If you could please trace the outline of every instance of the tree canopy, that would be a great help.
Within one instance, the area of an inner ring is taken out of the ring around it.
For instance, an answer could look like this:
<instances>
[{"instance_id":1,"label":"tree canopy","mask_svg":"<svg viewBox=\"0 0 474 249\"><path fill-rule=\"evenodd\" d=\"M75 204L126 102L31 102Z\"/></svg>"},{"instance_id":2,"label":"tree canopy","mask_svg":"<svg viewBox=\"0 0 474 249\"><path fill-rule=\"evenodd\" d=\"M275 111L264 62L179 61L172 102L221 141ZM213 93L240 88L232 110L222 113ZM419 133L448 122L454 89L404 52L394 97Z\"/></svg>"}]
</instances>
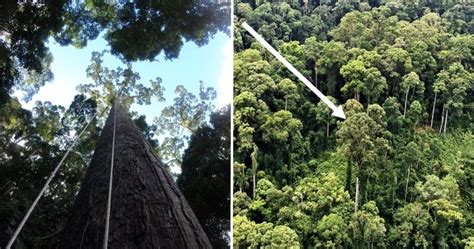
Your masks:
<instances>
[{"instance_id":1,"label":"tree canopy","mask_svg":"<svg viewBox=\"0 0 474 249\"><path fill-rule=\"evenodd\" d=\"M168 60L177 59L184 43L193 42L200 46L207 44L217 32L229 33L230 4L226 2L206 0L187 0L174 3L159 0L145 1L25 1L7 0L0 3L0 205L0 245L6 244L49 175L86 124L91 123L67 158L18 238L15 245L19 248L47 248L56 247L66 219L79 189L79 184L91 159L105 119L104 113L114 100L118 100L128 111L132 104L145 105L164 101L164 88L159 75L149 81L144 81L134 67L136 61L155 61L160 55ZM163 161L182 160L184 151L191 140L194 146L200 146L211 138L216 140L228 135L229 129L220 114L213 114L212 124L207 124L217 92L211 87L206 87L201 81L200 92L189 92L184 85L177 86L174 102L165 107L162 116L164 123L154 119L131 111L135 123ZM53 79L51 67L55 57L47 46L53 42L80 49L100 36L108 43L103 51L95 51L85 73L88 82L79 82L76 95L69 106L59 106L46 101L38 101L31 110L25 109L14 93L23 92L24 101L28 101L49 81ZM217 203L208 205L213 212L205 214L201 210L199 217L209 230L216 234L226 234L229 229L229 218L227 214L229 194L224 192L212 193ZM209 162L209 168L200 172L198 177L209 178L214 175L213 170L221 170L215 182L227 181L230 177L228 151L221 151L218 147L213 150L222 154ZM201 196L186 195L193 201L192 209L198 209L202 199L209 199L210 193L201 192ZM112 67L104 62L104 56L112 55L118 59L119 67ZM183 189L195 184L191 173L190 178L181 180L180 184ZM180 131L170 130L169 123L175 120L182 121L182 126L173 128ZM217 236L214 240L216 245L229 243L225 238ZM186 169L191 171L200 166L188 161ZM198 80L182 84L197 84Z\"/></svg>"},{"instance_id":2,"label":"tree canopy","mask_svg":"<svg viewBox=\"0 0 474 249\"><path fill-rule=\"evenodd\" d=\"M4 103L13 88L25 90L30 98L47 81L51 79L50 65L52 57L47 45L47 41L52 38L62 45L86 46L88 41L95 39L102 34L110 46L111 53L129 62L140 60L154 60L159 54L163 54L167 60L177 58L184 42L191 41L199 45L205 45L218 31L229 32L230 10L229 3L209 0L187 0L174 3L159 0L121 1L74 1L70 0L52 1L26 1L6 0L0 6L0 62L1 66L0 103Z\"/></svg>"}]
</instances>

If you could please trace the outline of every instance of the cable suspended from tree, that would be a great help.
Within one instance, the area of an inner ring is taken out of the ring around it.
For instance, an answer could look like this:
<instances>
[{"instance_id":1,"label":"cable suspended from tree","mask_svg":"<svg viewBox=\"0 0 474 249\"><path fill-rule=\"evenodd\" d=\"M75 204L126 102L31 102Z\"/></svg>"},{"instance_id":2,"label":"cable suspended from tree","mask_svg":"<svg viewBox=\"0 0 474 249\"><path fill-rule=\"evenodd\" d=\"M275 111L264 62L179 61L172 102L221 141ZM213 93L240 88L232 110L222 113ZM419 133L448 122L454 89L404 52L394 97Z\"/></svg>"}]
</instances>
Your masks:
<instances>
[{"instance_id":1,"label":"cable suspended from tree","mask_svg":"<svg viewBox=\"0 0 474 249\"><path fill-rule=\"evenodd\" d=\"M83 134L87 129L92 121L98 116L97 112L86 125L70 146L64 155L61 160L48 178L45 184L30 207L9 241L5 249L10 249L13 244L17 238L23 227L38 203L41 198L46 191L50 183L55 176L57 172L62 165L69 154L75 146ZM101 113L100 111L99 117L103 115L103 114L107 109L106 107Z\"/></svg>"},{"instance_id":2,"label":"cable suspended from tree","mask_svg":"<svg viewBox=\"0 0 474 249\"><path fill-rule=\"evenodd\" d=\"M112 193L113 179L114 159L115 145L116 123L116 100L114 97L113 104L114 113L113 124L113 130L112 143L111 162L109 180L108 195L107 204L106 217L105 228L103 244L103 249L107 249L108 248L109 228L110 223L111 203Z\"/></svg>"}]
</instances>

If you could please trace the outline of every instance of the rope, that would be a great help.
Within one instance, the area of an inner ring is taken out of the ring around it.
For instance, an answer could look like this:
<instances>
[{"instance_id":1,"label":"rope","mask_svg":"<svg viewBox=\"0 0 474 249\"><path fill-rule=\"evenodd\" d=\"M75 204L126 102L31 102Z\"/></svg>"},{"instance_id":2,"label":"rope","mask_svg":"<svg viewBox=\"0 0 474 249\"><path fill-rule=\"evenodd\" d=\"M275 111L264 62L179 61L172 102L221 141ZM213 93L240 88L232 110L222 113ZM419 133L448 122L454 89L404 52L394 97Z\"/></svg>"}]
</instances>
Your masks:
<instances>
[{"instance_id":1,"label":"rope","mask_svg":"<svg viewBox=\"0 0 474 249\"><path fill-rule=\"evenodd\" d=\"M79 139L87 129L92 121L97 115L97 112L83 129L80 134L79 134L71 145L66 152L59 163L53 171L47 180L45 184L36 198L31 206L15 231L12 237L8 243L6 247L6 249L10 249L13 244L17 238L23 227L30 216L32 212L36 206L38 202L43 195L47 189L50 183L65 160L68 155L79 140ZM107 108L106 108L99 114L102 115Z\"/></svg>"},{"instance_id":2,"label":"rope","mask_svg":"<svg viewBox=\"0 0 474 249\"><path fill-rule=\"evenodd\" d=\"M111 204L112 191L113 181L114 157L115 144L116 122L116 100L114 100L114 119L113 130L112 145L112 149L111 162L109 179L108 198L107 202L106 219L104 236L103 245L103 249L108 249L109 229L110 222Z\"/></svg>"}]
</instances>

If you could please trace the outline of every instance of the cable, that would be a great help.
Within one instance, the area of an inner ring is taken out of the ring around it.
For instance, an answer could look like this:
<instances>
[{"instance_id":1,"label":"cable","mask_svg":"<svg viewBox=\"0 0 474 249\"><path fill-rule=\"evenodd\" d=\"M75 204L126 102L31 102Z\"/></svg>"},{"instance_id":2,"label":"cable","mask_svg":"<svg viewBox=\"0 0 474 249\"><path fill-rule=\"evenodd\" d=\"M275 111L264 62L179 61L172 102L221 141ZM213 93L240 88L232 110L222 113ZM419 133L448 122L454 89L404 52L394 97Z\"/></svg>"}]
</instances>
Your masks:
<instances>
[{"instance_id":1,"label":"cable","mask_svg":"<svg viewBox=\"0 0 474 249\"><path fill-rule=\"evenodd\" d=\"M112 148L111 163L109 179L108 199L107 202L106 219L104 236L103 245L103 249L108 249L109 227L110 222L111 204L112 189L113 181L114 157L115 142L116 126L116 100L114 100L114 116L112 144Z\"/></svg>"},{"instance_id":2,"label":"cable","mask_svg":"<svg viewBox=\"0 0 474 249\"><path fill-rule=\"evenodd\" d=\"M6 247L6 249L10 249L13 244L18 236L29 217L36 206L38 202L48 187L50 183L68 155L79 140L79 139L82 135L87 129L92 121L97 115L97 112L83 129L80 134L79 134L71 145L66 152L59 163L53 171L47 180L45 184L36 198L31 206L28 210L25 216L20 223L18 227L15 231L12 237L8 243ZM100 117L102 115L107 108L106 108L100 113Z\"/></svg>"}]
</instances>

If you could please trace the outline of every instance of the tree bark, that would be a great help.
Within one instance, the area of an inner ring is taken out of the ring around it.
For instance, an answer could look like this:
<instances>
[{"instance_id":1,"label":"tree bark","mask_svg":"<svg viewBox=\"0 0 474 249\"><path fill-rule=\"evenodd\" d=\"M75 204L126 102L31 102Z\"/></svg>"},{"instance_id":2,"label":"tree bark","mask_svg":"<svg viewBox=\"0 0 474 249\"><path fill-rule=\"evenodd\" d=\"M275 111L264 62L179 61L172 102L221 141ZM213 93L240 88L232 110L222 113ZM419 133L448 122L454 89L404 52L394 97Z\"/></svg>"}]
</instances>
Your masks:
<instances>
[{"instance_id":1,"label":"tree bark","mask_svg":"<svg viewBox=\"0 0 474 249\"><path fill-rule=\"evenodd\" d=\"M409 87L406 92L405 99L404 108L403 117L405 118L406 115L407 103L409 91Z\"/></svg>"},{"instance_id":2,"label":"tree bark","mask_svg":"<svg viewBox=\"0 0 474 249\"><path fill-rule=\"evenodd\" d=\"M433 128L434 117L436 102L437 97L437 93L435 91L435 94L433 104L431 116L431 120L430 127Z\"/></svg>"},{"instance_id":3,"label":"tree bark","mask_svg":"<svg viewBox=\"0 0 474 249\"><path fill-rule=\"evenodd\" d=\"M254 171L253 173L253 198L255 198L256 192L256 175Z\"/></svg>"},{"instance_id":4,"label":"tree bark","mask_svg":"<svg viewBox=\"0 0 474 249\"><path fill-rule=\"evenodd\" d=\"M439 130L439 133L441 133L443 129L444 121L445 109L445 105L443 105L442 113L441 118L441 122Z\"/></svg>"},{"instance_id":5,"label":"tree bark","mask_svg":"<svg viewBox=\"0 0 474 249\"><path fill-rule=\"evenodd\" d=\"M116 122L115 153L109 237L109 248L212 248L211 243L189 205L164 166L125 110L117 103ZM113 119L114 108L112 109L100 137L92 160L88 168L75 202L61 237L59 248L101 248L104 236L106 210L108 191L108 181L110 169L112 147Z\"/></svg>"},{"instance_id":6,"label":"tree bark","mask_svg":"<svg viewBox=\"0 0 474 249\"><path fill-rule=\"evenodd\" d=\"M443 133L446 133L447 124L448 120L448 113L449 109L447 107L445 113L444 129Z\"/></svg>"}]
</instances>

